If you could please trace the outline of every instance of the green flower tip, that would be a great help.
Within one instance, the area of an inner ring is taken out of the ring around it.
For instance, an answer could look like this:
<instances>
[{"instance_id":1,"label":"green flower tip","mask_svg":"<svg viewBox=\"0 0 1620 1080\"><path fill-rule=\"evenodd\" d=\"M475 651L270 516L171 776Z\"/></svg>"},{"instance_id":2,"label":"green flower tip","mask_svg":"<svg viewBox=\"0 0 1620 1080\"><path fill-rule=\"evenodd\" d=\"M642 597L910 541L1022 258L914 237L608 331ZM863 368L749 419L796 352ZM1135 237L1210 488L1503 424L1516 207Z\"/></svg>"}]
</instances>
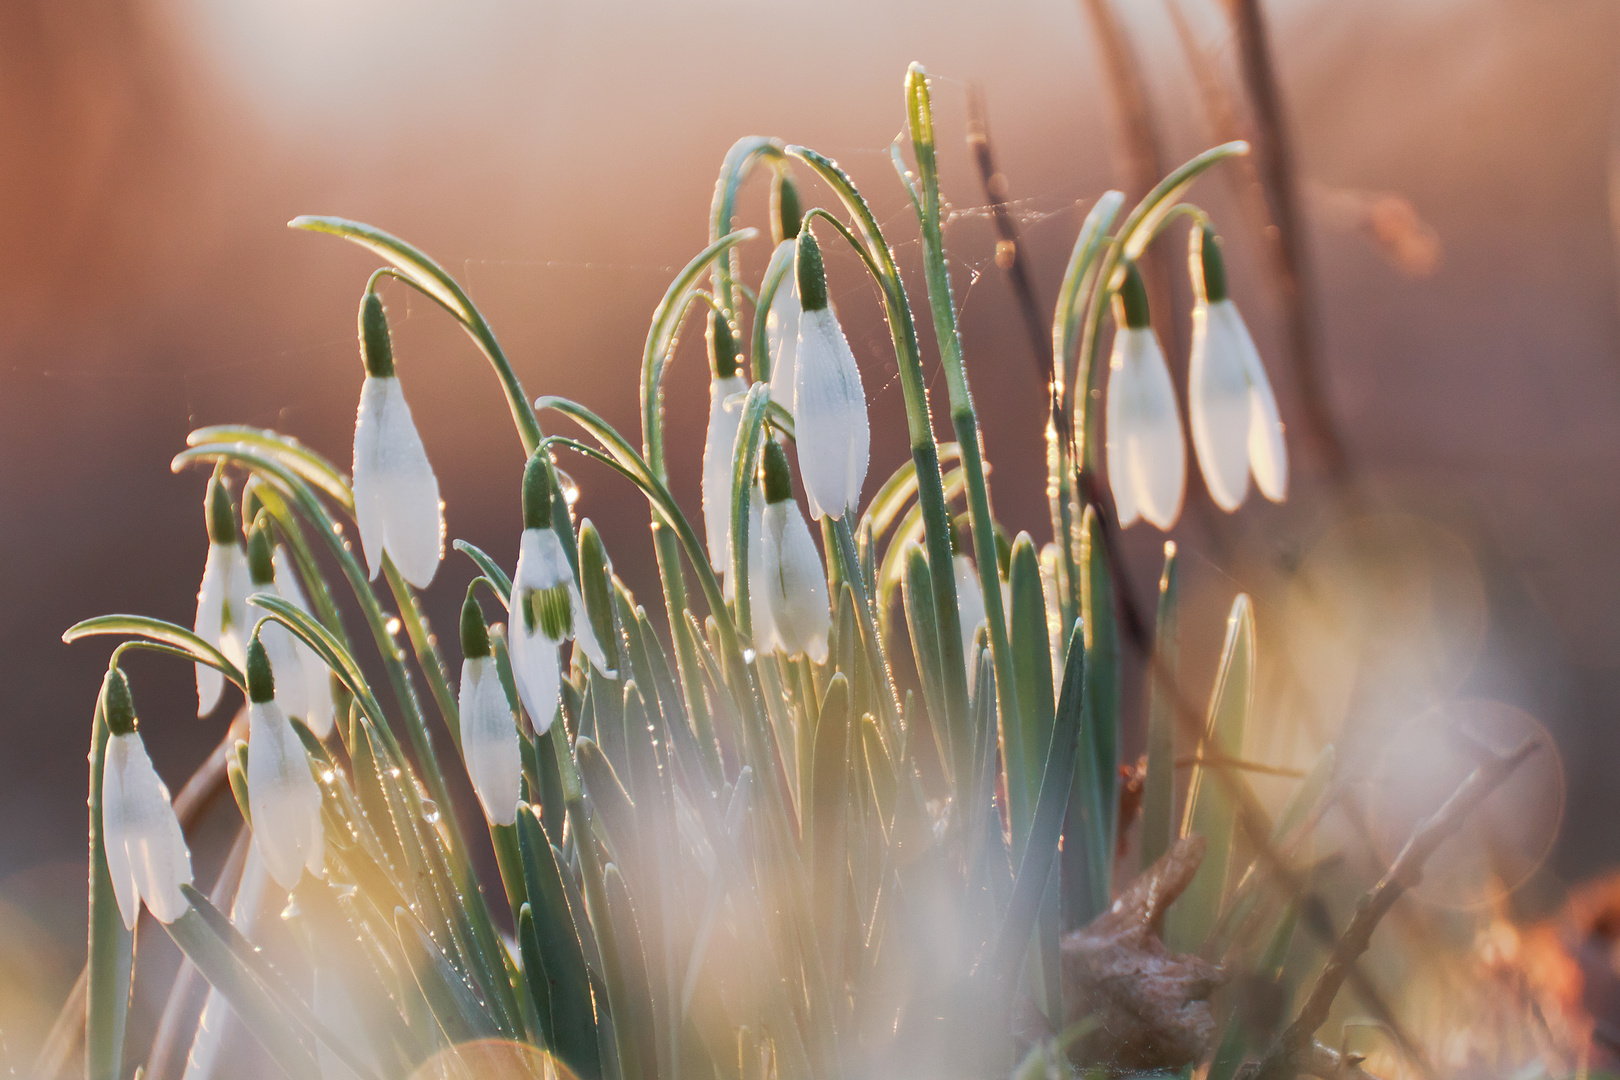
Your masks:
<instances>
[{"instance_id":1,"label":"green flower tip","mask_svg":"<svg viewBox=\"0 0 1620 1080\"><path fill-rule=\"evenodd\" d=\"M1125 277L1117 294L1123 309L1124 322L1127 327L1133 329L1142 329L1151 326L1146 290L1135 262L1127 262L1125 272Z\"/></svg>"},{"instance_id":2,"label":"green flower tip","mask_svg":"<svg viewBox=\"0 0 1620 1080\"><path fill-rule=\"evenodd\" d=\"M569 636L573 628L573 614L571 598L566 585L561 583L542 590L530 590L525 600L525 617L528 627L531 631L537 628L551 641L560 641Z\"/></svg>"},{"instance_id":3,"label":"green flower tip","mask_svg":"<svg viewBox=\"0 0 1620 1080\"><path fill-rule=\"evenodd\" d=\"M274 680L268 655L258 635L256 633L248 645L246 657L246 673L248 696L251 702L257 704L266 704L274 699Z\"/></svg>"},{"instance_id":4,"label":"green flower tip","mask_svg":"<svg viewBox=\"0 0 1620 1080\"><path fill-rule=\"evenodd\" d=\"M251 581L254 586L265 586L274 582L273 547L269 526L262 524L254 524L249 533L247 547L247 558Z\"/></svg>"},{"instance_id":5,"label":"green flower tip","mask_svg":"<svg viewBox=\"0 0 1620 1080\"><path fill-rule=\"evenodd\" d=\"M784 240L796 239L800 235L802 219L802 208L795 184L785 170L777 172L772 190L771 215L774 243L779 244Z\"/></svg>"},{"instance_id":6,"label":"green flower tip","mask_svg":"<svg viewBox=\"0 0 1620 1080\"><path fill-rule=\"evenodd\" d=\"M1227 299L1228 293L1224 262L1216 234L1207 225L1191 232L1190 271L1195 292L1209 303L1217 303Z\"/></svg>"},{"instance_id":7,"label":"green flower tip","mask_svg":"<svg viewBox=\"0 0 1620 1080\"><path fill-rule=\"evenodd\" d=\"M463 658L468 660L488 657L491 651L487 625L470 587L461 612L460 630Z\"/></svg>"},{"instance_id":8,"label":"green flower tip","mask_svg":"<svg viewBox=\"0 0 1620 1080\"><path fill-rule=\"evenodd\" d=\"M525 529L536 529L550 527L552 514L553 481L550 462L544 449L539 449L531 456L525 468L522 490L522 504Z\"/></svg>"},{"instance_id":9,"label":"green flower tip","mask_svg":"<svg viewBox=\"0 0 1620 1080\"><path fill-rule=\"evenodd\" d=\"M803 230L797 238L796 274L801 307L804 312L820 311L828 307L828 297L822 256L818 244L809 230Z\"/></svg>"},{"instance_id":10,"label":"green flower tip","mask_svg":"<svg viewBox=\"0 0 1620 1080\"><path fill-rule=\"evenodd\" d=\"M216 473L211 480L205 500L205 516L210 543L225 545L239 541L238 525L229 491L220 475Z\"/></svg>"},{"instance_id":11,"label":"green flower tip","mask_svg":"<svg viewBox=\"0 0 1620 1080\"><path fill-rule=\"evenodd\" d=\"M101 693L101 709L110 732L115 735L130 735L137 729L138 722L127 678L120 668L114 667L106 673Z\"/></svg>"},{"instance_id":12,"label":"green flower tip","mask_svg":"<svg viewBox=\"0 0 1620 1080\"><path fill-rule=\"evenodd\" d=\"M708 329L708 340L711 368L715 378L731 378L737 375L739 365L739 352L736 332L730 320L720 310L711 310Z\"/></svg>"},{"instance_id":13,"label":"green flower tip","mask_svg":"<svg viewBox=\"0 0 1620 1080\"><path fill-rule=\"evenodd\" d=\"M395 376L395 370L385 309L379 295L369 289L362 298L359 313L359 332L362 357L368 376L381 378Z\"/></svg>"},{"instance_id":14,"label":"green flower tip","mask_svg":"<svg viewBox=\"0 0 1620 1080\"><path fill-rule=\"evenodd\" d=\"M785 450L775 438L770 438L765 441L762 466L764 491L767 503L778 503L788 501L793 498L791 475Z\"/></svg>"}]
</instances>

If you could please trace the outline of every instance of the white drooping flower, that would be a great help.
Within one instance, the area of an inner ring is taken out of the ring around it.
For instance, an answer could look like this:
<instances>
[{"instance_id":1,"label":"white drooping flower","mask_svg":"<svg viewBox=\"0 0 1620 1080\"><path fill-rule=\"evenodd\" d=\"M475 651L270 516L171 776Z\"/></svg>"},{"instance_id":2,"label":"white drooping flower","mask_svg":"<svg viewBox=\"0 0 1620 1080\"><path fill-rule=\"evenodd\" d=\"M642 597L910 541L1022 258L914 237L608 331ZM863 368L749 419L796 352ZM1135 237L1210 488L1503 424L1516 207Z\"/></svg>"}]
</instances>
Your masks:
<instances>
[{"instance_id":1,"label":"white drooping flower","mask_svg":"<svg viewBox=\"0 0 1620 1080\"><path fill-rule=\"evenodd\" d=\"M865 397L857 364L829 303L819 247L808 229L799 235L796 269L802 311L796 348L793 411L800 468L812 516L840 518L856 510L869 463L870 431Z\"/></svg>"},{"instance_id":2,"label":"white drooping flower","mask_svg":"<svg viewBox=\"0 0 1620 1080\"><path fill-rule=\"evenodd\" d=\"M605 675L614 676L586 613L571 565L551 522L552 491L549 464L542 450L531 457L524 476L523 501L525 524L509 604L509 641L514 675L522 702L536 730L541 735L548 730L556 712L560 688L559 649L566 640L575 639L591 664Z\"/></svg>"},{"instance_id":3,"label":"white drooping flower","mask_svg":"<svg viewBox=\"0 0 1620 1080\"><path fill-rule=\"evenodd\" d=\"M333 729L334 717L330 670L319 654L296 638L294 646L304 685L303 716L311 730L318 738L325 739ZM278 594L307 615L314 615L283 546L277 545L273 554L274 578Z\"/></svg>"},{"instance_id":4,"label":"white drooping flower","mask_svg":"<svg viewBox=\"0 0 1620 1080\"><path fill-rule=\"evenodd\" d=\"M247 666L249 728L247 774L249 804L255 843L272 878L285 889L295 888L303 870L322 877L324 864L324 829L321 813L322 799L305 747L275 699L274 678L268 654L260 639L250 642Z\"/></svg>"},{"instance_id":5,"label":"white drooping flower","mask_svg":"<svg viewBox=\"0 0 1620 1080\"><path fill-rule=\"evenodd\" d=\"M765 443L764 466L765 505L761 522L765 597L779 650L789 656L804 654L817 664L826 661L831 620L828 589L821 559L804 517L792 495L786 455L774 438Z\"/></svg>"},{"instance_id":6,"label":"white drooping flower","mask_svg":"<svg viewBox=\"0 0 1620 1080\"><path fill-rule=\"evenodd\" d=\"M752 644L757 655L763 656L779 651L781 644L775 626L768 594L768 578L765 560L765 546L763 525L764 503L762 490L756 487L749 505L747 568Z\"/></svg>"},{"instance_id":7,"label":"white drooping flower","mask_svg":"<svg viewBox=\"0 0 1620 1080\"><path fill-rule=\"evenodd\" d=\"M1170 530L1179 515L1184 495L1186 455L1175 392L1162 350L1149 322L1145 291L1134 265L1129 267L1119 294L1117 325L1106 394L1106 470L1122 528L1141 516L1162 530Z\"/></svg>"},{"instance_id":8,"label":"white drooping flower","mask_svg":"<svg viewBox=\"0 0 1620 1080\"><path fill-rule=\"evenodd\" d=\"M379 296L369 291L363 299L360 314L361 347L367 373L361 392L354 441L353 491L356 521L366 561L373 579L380 572L383 553L389 555L407 582L425 589L432 581L443 552L445 528L437 481L394 369L386 321Z\"/></svg>"},{"instance_id":9,"label":"white drooping flower","mask_svg":"<svg viewBox=\"0 0 1620 1080\"><path fill-rule=\"evenodd\" d=\"M467 773L489 822L496 825L513 825L521 792L521 754L516 722L491 652L487 629L475 599L469 591L462 613L461 636L464 657L458 699L461 749Z\"/></svg>"},{"instance_id":10,"label":"white drooping flower","mask_svg":"<svg viewBox=\"0 0 1620 1080\"><path fill-rule=\"evenodd\" d=\"M796 376L796 359L801 309L793 260L796 250L796 240L784 239L778 246L772 262L785 261L787 270L773 298L766 317L766 337L770 368L770 386L772 399L792 413Z\"/></svg>"},{"instance_id":11,"label":"white drooping flower","mask_svg":"<svg viewBox=\"0 0 1620 1080\"><path fill-rule=\"evenodd\" d=\"M101 794L101 828L103 848L118 907L126 928L134 929L142 900L161 922L170 923L185 913L190 906L179 886L193 882L189 850L165 785L156 772L137 731L135 713L123 672L116 669L108 673L102 692L102 710L110 733L104 752Z\"/></svg>"},{"instance_id":12,"label":"white drooping flower","mask_svg":"<svg viewBox=\"0 0 1620 1080\"><path fill-rule=\"evenodd\" d=\"M239 668L244 664L250 614L246 601L250 588L248 570L237 527L234 509L222 480L217 475L211 480L205 503L205 513L209 542L203 575L197 596L194 632ZM200 663L195 666L199 716L206 716L217 706L223 690L224 677L216 668Z\"/></svg>"},{"instance_id":13,"label":"white drooping flower","mask_svg":"<svg viewBox=\"0 0 1620 1080\"><path fill-rule=\"evenodd\" d=\"M711 317L710 342L713 375L710 385L710 407L704 454L701 490L706 540L711 566L717 572L727 574L730 564L729 536L733 489L733 456L735 440L741 421L741 408L735 404L727 406L727 399L747 392L748 384L738 373L738 358L734 337L728 323L718 311Z\"/></svg>"},{"instance_id":14,"label":"white drooping flower","mask_svg":"<svg viewBox=\"0 0 1620 1080\"><path fill-rule=\"evenodd\" d=\"M1224 511L1235 511L1246 498L1251 472L1263 494L1274 502L1286 498L1288 470L1284 431L1274 396L1252 337L1227 291L1223 261L1214 234L1206 228L1194 231L1190 259L1197 298L1194 310L1189 380L1189 420L1196 454L1211 497Z\"/></svg>"},{"instance_id":15,"label":"white drooping flower","mask_svg":"<svg viewBox=\"0 0 1620 1080\"><path fill-rule=\"evenodd\" d=\"M275 699L284 714L302 719L319 738L331 730L333 720L331 698L325 674L327 670L325 663L289 629L279 622L264 620L257 630L276 676ZM287 591L287 585L303 600L294 578L289 574L284 583L278 572L268 525L256 524L249 533L247 560L252 591L294 601Z\"/></svg>"}]
</instances>

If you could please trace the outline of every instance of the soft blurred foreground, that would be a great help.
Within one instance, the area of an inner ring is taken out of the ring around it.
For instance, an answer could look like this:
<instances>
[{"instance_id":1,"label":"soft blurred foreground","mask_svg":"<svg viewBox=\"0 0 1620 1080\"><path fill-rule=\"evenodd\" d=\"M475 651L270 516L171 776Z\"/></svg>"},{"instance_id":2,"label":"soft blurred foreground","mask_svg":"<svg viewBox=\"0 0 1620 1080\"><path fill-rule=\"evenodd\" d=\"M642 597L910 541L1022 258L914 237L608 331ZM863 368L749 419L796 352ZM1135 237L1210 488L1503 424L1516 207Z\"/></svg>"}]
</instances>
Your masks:
<instances>
[{"instance_id":1,"label":"soft blurred foreground","mask_svg":"<svg viewBox=\"0 0 1620 1080\"><path fill-rule=\"evenodd\" d=\"M916 235L887 159L905 62L919 58L935 73L949 248L1000 519L1044 539L1043 384L996 256L996 236L964 141L968 86L982 86L997 159L1041 302L1049 306L1080 219L1103 188L1132 185L1114 96L1088 4L853 6L817 11L786 5L458 6L83 2L17 3L0 10L0 119L10 151L0 169L0 364L6 659L13 698L0 774L9 827L0 840L0 1058L24 1074L83 961L83 751L106 650L58 642L70 622L106 611L139 611L189 625L204 547L201 476L166 469L192 427L235 421L279 428L346 465L359 377L352 318L369 258L281 227L295 213L342 213L408 238L455 272L490 318L530 392L577 397L626 431L636 431L636 368L650 312L675 271L701 247L715 168L738 135L773 134L834 155L873 200L921 306ZM1334 5L1295 0L1269 9L1302 183L1328 408L1347 453L1349 488L1334 480L1310 435L1246 172L1215 175L1198 190L1225 234L1233 278L1294 434L1296 482L1289 502L1221 516L1194 483L1176 538L1183 555L1182 683L1190 700L1207 700L1232 595L1253 594L1260 640L1259 707L1243 756L1284 769L1306 770L1330 741L1358 784L1315 841L1347 883L1366 881L1471 766L1447 732L1459 726L1499 749L1546 730L1556 743L1491 798L1394 919L1375 968L1450 1068L1515 1060L1546 1031L1521 1024L1529 997L1552 1028L1614 1005L1607 951L1619 932L1600 885L1565 893L1615 862L1612 703L1620 699L1620 575L1607 551L1620 517L1612 491L1620 450L1620 335L1610 198L1615 15L1607 3L1470 0ZM499 398L459 328L404 290L392 295L396 352L448 502L449 532L512 564L522 455ZM1166 166L1220 140L1223 122L1169 14L1178 9L1207 69L1241 102L1233 49L1219 8L1190 1L1126 9ZM906 456L895 365L875 298L844 251L828 272L873 405L875 475ZM137 657L129 665L157 768L177 786L225 732L223 718L198 723L185 667ZM658 593L643 503L608 472L581 466L579 510L611 537L618 572L648 606ZM668 400L674 494L695 510L704 412L701 336L689 330ZM150 1036L173 950L144 936L132 1029ZM1124 537L1135 604L1151 612L1161 536L1140 524ZM1179 235L1165 244L1176 305L1164 338L1178 372L1186 360ZM229 846L229 804L194 847L205 883ZM1384 1077L1409 1069L1374 1024L1355 1033ZM454 627L460 584L447 579L426 597L438 626ZM1439 938L1461 959L1437 972L1401 962ZM1256 780L1276 810L1292 780ZM769 249L757 243L743 258L756 278ZM766 195L756 183L744 211L760 220ZM1142 751L1142 730L1127 728L1127 761Z\"/></svg>"}]
</instances>

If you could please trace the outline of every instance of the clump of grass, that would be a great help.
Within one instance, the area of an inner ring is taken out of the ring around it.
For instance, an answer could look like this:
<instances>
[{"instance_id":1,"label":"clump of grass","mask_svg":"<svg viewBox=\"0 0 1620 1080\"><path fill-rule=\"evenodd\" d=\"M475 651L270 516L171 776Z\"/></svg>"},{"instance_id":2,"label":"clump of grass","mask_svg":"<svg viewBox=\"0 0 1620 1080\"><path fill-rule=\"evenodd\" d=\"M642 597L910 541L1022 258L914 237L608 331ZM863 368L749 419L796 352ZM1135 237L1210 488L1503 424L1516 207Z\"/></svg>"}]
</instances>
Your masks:
<instances>
[{"instance_id":1,"label":"clump of grass","mask_svg":"<svg viewBox=\"0 0 1620 1080\"><path fill-rule=\"evenodd\" d=\"M848 174L816 151L759 137L738 142L722 164L707 246L677 275L655 312L642 363L640 446L573 400L527 397L490 327L459 285L425 254L378 229L334 218L298 218L293 227L345 237L383 259L360 302L363 385L352 477L285 434L236 426L196 430L173 467L209 467L209 558L195 629L122 614L81 622L65 636L119 635L92 733L90 955L84 989L87 1076L120 1078L129 1059L161 1070L189 1029L191 1069L220 1076L221 1024L241 1023L272 1067L291 1077L542 1076L596 1079L1062 1075L1075 1068L1341 1075L1357 1068L1314 1038L1377 921L1455 822L1534 746L1488 762L1420 833L1337 942L1303 913L1311 896L1289 841L1313 822L1333 776L1330 753L1273 823L1248 789L1239 755L1254 693L1255 630L1248 598L1237 596L1208 712L1176 694L1177 586L1172 544L1161 586L1153 652L1141 834L1145 870L1132 882L1115 881L1121 812L1121 681L1114 530L1139 516L1169 529L1184 500L1186 443L1134 263L1173 220L1193 220L1194 377L1190 403L1198 462L1235 510L1254 479L1269 498L1286 494L1286 453L1266 378L1229 297L1209 218L1183 199L1201 174L1247 148L1221 145L1172 172L1128 213L1117 191L1101 197L1082 226L1055 308L1048 466L1051 544L997 520L950 288L927 75L914 65L905 81L911 160L897 143L893 161L915 212L954 442L938 443L911 304L887 237ZM459 540L466 589L457 686L417 593L445 573L439 487L415 431L377 286L386 277L422 292L461 323L498 375L526 458L519 562L513 571ZM232 683L248 703L199 782L229 783L245 822L212 898L193 886L184 824L140 748L140 720L119 660L130 649L152 649L197 665L202 712ZM902 385L912 456L867 495L869 425L859 369L827 299L820 244L849 243L880 289ZM701 528L672 495L663 435L662 387L678 330L697 312L709 330L711 412ZM658 621L612 572L611 539L574 515L562 461L599 461L648 500L662 589ZM144 902L212 988L197 1023L176 991L156 1051L125 1046L135 923ZM1278 981L1301 920L1331 940L1330 962L1278 1038L1208 999L1233 969ZM738 250L757 236L733 221L738 191L756 170L772 176L775 252L757 289L744 286ZM499 877L481 880L445 779L459 761L477 792ZM1183 818L1174 815L1176 731L1196 756ZM253 944L277 910L301 950L274 956ZM815 530L793 492L788 447L795 450ZM577 435L545 434L540 417L566 422ZM346 591L361 617L351 625L336 601Z\"/></svg>"}]
</instances>

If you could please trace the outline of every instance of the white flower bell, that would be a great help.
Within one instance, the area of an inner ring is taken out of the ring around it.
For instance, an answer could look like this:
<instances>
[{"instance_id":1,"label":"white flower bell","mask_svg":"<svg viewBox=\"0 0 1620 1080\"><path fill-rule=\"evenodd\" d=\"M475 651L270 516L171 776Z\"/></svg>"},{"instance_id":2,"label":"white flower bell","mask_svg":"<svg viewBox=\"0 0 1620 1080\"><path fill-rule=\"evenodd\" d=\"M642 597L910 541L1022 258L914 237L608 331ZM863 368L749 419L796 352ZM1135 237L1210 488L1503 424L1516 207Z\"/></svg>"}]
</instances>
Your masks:
<instances>
[{"instance_id":1,"label":"white flower bell","mask_svg":"<svg viewBox=\"0 0 1620 1080\"><path fill-rule=\"evenodd\" d=\"M524 529L509 604L509 637L512 663L519 694L537 733L545 734L554 719L560 687L559 650L564 641L575 638L588 659L603 675L614 676L585 612L578 587L562 543L552 526L552 483L549 463L541 450L532 456L525 470L523 486Z\"/></svg>"},{"instance_id":2,"label":"white flower bell","mask_svg":"<svg viewBox=\"0 0 1620 1080\"><path fill-rule=\"evenodd\" d=\"M205 502L205 513L209 542L204 571L197 597L194 631L202 640L215 647L239 668L244 664L250 614L246 601L250 586L247 566L230 497L221 478L217 475L211 480ZM224 677L216 668L200 663L195 666L199 716L206 716L218 705L224 686Z\"/></svg>"},{"instance_id":3,"label":"white flower bell","mask_svg":"<svg viewBox=\"0 0 1620 1080\"><path fill-rule=\"evenodd\" d=\"M445 528L438 484L394 369L386 317L380 298L369 290L363 299L359 316L362 353L367 373L360 396L354 442L353 489L356 521L365 557L373 580L379 573L384 552L390 556L405 579L420 589L430 585L443 553Z\"/></svg>"},{"instance_id":4,"label":"white flower bell","mask_svg":"<svg viewBox=\"0 0 1620 1080\"><path fill-rule=\"evenodd\" d=\"M1150 324L1145 290L1134 264L1127 266L1125 279L1116 298L1116 331L1106 394L1106 469L1121 528L1132 524L1139 516L1168 532L1180 514L1185 488L1186 457L1178 405L1165 357Z\"/></svg>"},{"instance_id":5,"label":"white flower bell","mask_svg":"<svg viewBox=\"0 0 1620 1080\"><path fill-rule=\"evenodd\" d=\"M494 825L514 824L521 791L521 751L515 717L504 690L490 646L487 627L470 589L461 612L461 638L464 657L458 699L461 749L467 772L487 819Z\"/></svg>"},{"instance_id":6,"label":"white flower bell","mask_svg":"<svg viewBox=\"0 0 1620 1080\"><path fill-rule=\"evenodd\" d=\"M807 229L799 235L796 271L802 311L796 348L793 412L800 468L811 512L816 519L843 517L856 509L869 463L870 431L864 392L855 359L829 303L820 249Z\"/></svg>"},{"instance_id":7,"label":"white flower bell","mask_svg":"<svg viewBox=\"0 0 1620 1080\"><path fill-rule=\"evenodd\" d=\"M285 715L301 718L319 738L332 729L333 711L324 662L283 624L266 619L260 625L258 633L277 676L276 683L276 700ZM260 523L251 528L248 542L247 561L252 591L282 598L303 608L288 595L277 572L268 525ZM287 582L297 591L295 580L289 575Z\"/></svg>"},{"instance_id":8,"label":"white flower bell","mask_svg":"<svg viewBox=\"0 0 1620 1080\"><path fill-rule=\"evenodd\" d=\"M767 353L770 361L770 386L772 399L792 413L796 373L796 356L801 310L794 262L797 248L796 240L801 230L802 212L795 185L785 171L778 171L772 190L772 217L777 244L770 265L786 264L787 271L772 299L766 318Z\"/></svg>"},{"instance_id":9,"label":"white flower bell","mask_svg":"<svg viewBox=\"0 0 1620 1080\"><path fill-rule=\"evenodd\" d=\"M762 656L777 652L782 646L776 630L768 593L768 579L765 561L765 546L763 533L764 505L763 490L756 485L749 506L747 569L752 646L756 654Z\"/></svg>"},{"instance_id":10,"label":"white flower bell","mask_svg":"<svg viewBox=\"0 0 1620 1080\"><path fill-rule=\"evenodd\" d=\"M247 773L249 804L255 843L273 879L286 890L296 887L303 870L322 877L324 864L324 827L321 814L322 796L311 769L307 750L275 699L275 682L267 650L259 637L249 644L247 666L249 725Z\"/></svg>"},{"instance_id":11,"label":"white flower bell","mask_svg":"<svg viewBox=\"0 0 1620 1080\"><path fill-rule=\"evenodd\" d=\"M1278 503L1287 497L1288 467L1284 430L1270 384L1249 331L1228 293L1223 262L1215 235L1207 227L1193 231L1189 261L1197 299L1194 310L1189 380L1189 419L1196 455L1212 499L1225 511L1235 511L1246 498L1251 472L1265 497Z\"/></svg>"},{"instance_id":12,"label":"white flower bell","mask_svg":"<svg viewBox=\"0 0 1620 1080\"><path fill-rule=\"evenodd\" d=\"M765 442L764 465L765 506L762 517L763 563L766 604L781 652L790 656L805 654L815 663L826 662L831 621L828 589L821 559L804 517L793 497L785 452L774 438Z\"/></svg>"},{"instance_id":13,"label":"white flower bell","mask_svg":"<svg viewBox=\"0 0 1620 1080\"><path fill-rule=\"evenodd\" d=\"M160 922L171 923L191 907L179 886L193 882L190 854L166 787L156 772L136 730L137 722L125 675L116 668L108 672L102 691L102 711L110 732L104 754L101 796L101 827L103 847L115 897L126 928L134 929L142 900Z\"/></svg>"},{"instance_id":14,"label":"white flower bell","mask_svg":"<svg viewBox=\"0 0 1620 1080\"><path fill-rule=\"evenodd\" d=\"M737 405L727 406L727 399L747 391L749 385L739 373L736 339L728 320L719 311L711 312L709 335L712 370L709 419L703 460L702 501L707 547L712 568L723 575L728 571L730 563L729 541L733 487L733 456L735 440L741 421L741 410Z\"/></svg>"}]
</instances>

